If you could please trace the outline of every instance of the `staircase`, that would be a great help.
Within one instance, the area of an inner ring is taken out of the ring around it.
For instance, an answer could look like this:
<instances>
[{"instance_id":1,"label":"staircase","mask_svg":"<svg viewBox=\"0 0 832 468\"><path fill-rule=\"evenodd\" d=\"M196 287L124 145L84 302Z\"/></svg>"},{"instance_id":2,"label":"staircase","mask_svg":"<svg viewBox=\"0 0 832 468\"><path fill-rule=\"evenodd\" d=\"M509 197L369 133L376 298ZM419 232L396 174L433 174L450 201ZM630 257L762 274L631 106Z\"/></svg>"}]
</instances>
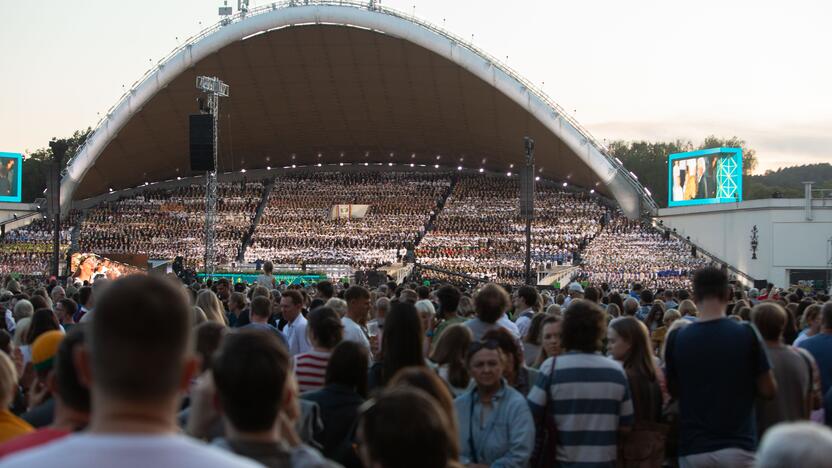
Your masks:
<instances>
[{"instance_id":1,"label":"staircase","mask_svg":"<svg viewBox=\"0 0 832 468\"><path fill-rule=\"evenodd\" d=\"M446 191L437 202L432 214L426 224L423 232L418 235L414 243L414 249L420 242L424 235L433 229L433 225L436 219L446 204L448 199L453 192L455 187L459 180L459 174L454 174L451 179L451 183Z\"/></svg>"},{"instance_id":2,"label":"staircase","mask_svg":"<svg viewBox=\"0 0 832 468\"><path fill-rule=\"evenodd\" d=\"M250 243L265 209L267 205L270 194L276 181L272 178L265 183L261 200L252 219L252 223L247 233L243 237L241 244L238 251L237 260L238 263L244 262L246 249Z\"/></svg>"}]
</instances>

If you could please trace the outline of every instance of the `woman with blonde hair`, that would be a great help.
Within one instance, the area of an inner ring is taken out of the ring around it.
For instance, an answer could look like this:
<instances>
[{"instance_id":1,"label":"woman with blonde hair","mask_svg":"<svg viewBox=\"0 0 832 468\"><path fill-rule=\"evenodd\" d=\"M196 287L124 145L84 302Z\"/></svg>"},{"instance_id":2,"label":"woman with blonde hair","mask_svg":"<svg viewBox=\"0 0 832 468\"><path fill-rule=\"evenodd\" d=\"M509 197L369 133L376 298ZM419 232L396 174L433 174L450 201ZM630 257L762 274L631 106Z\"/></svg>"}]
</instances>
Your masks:
<instances>
[{"instance_id":1,"label":"woman with blonde hair","mask_svg":"<svg viewBox=\"0 0 832 468\"><path fill-rule=\"evenodd\" d=\"M0 353L0 406L0 443L34 431L33 427L23 420L16 416L8 409L12 402L17 392L18 386L18 375L14 364L10 358L4 353Z\"/></svg>"},{"instance_id":2,"label":"woman with blonde hair","mask_svg":"<svg viewBox=\"0 0 832 468\"><path fill-rule=\"evenodd\" d=\"M683 319L691 321L695 321L698 315L698 311L696 306L694 302L689 299L684 299L679 305L678 311Z\"/></svg>"},{"instance_id":3,"label":"woman with blonde hair","mask_svg":"<svg viewBox=\"0 0 832 468\"><path fill-rule=\"evenodd\" d=\"M228 322L223 306L216 294L209 289L203 289L198 293L195 305L203 311L208 321L216 322L227 326Z\"/></svg>"}]
</instances>

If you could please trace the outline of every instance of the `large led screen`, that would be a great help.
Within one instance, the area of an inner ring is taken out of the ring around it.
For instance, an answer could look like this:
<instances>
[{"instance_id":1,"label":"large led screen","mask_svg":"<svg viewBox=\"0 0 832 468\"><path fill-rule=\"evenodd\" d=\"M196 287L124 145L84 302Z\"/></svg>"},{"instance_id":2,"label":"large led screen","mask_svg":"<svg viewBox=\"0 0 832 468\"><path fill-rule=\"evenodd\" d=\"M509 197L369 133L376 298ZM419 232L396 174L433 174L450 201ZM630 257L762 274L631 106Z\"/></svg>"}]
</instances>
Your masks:
<instances>
[{"instance_id":1,"label":"large led screen","mask_svg":"<svg viewBox=\"0 0 832 468\"><path fill-rule=\"evenodd\" d=\"M669 185L668 194L668 203L669 207L735 202L742 201L742 150L738 148L713 148L697 151L671 154L668 158Z\"/></svg>"},{"instance_id":2,"label":"large led screen","mask_svg":"<svg viewBox=\"0 0 832 468\"><path fill-rule=\"evenodd\" d=\"M18 153L12 153L0 152L0 202L20 202L22 194L22 155Z\"/></svg>"}]
</instances>

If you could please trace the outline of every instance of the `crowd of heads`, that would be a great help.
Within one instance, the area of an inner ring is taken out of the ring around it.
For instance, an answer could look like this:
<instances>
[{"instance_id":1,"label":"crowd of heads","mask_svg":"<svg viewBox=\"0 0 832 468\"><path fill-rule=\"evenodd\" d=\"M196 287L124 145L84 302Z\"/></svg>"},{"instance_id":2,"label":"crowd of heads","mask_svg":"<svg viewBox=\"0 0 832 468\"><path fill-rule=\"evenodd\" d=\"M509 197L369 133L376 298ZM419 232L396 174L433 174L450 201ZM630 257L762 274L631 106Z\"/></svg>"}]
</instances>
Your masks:
<instances>
[{"instance_id":1,"label":"crowd of heads","mask_svg":"<svg viewBox=\"0 0 832 468\"><path fill-rule=\"evenodd\" d=\"M5 318L0 334L0 454L10 466L87 466L132 454L142 466L180 466L182 457L193 457L205 466L372 467L550 466L574 463L627 464L638 460L698 467L704 454L730 466L787 466L793 460L821 459L832 451L832 433L815 414L832 384L832 304L827 296L796 288L753 290L731 282L718 268L698 269L691 288L651 288L640 284L620 290L573 283L559 291L488 283L466 288L444 283L387 283L374 287L327 282L293 285L269 280L267 273L250 285L222 279L185 283L174 276L131 275L76 288L72 282L3 279L0 292ZM691 418L705 399L720 410ZM720 393L719 404L700 395L702 384ZM790 445L789 437L797 434L815 445ZM132 451L135 443L148 444L143 452ZM165 447L179 455L169 459Z\"/></svg>"},{"instance_id":2,"label":"crowd of heads","mask_svg":"<svg viewBox=\"0 0 832 468\"><path fill-rule=\"evenodd\" d=\"M413 247L419 264L434 268L419 271L426 280L459 281L458 273L505 284L524 283L525 219L519 215L518 179L483 174L415 173L370 170L354 172L290 172L265 181L219 183L214 261L223 269L235 270L241 252L246 263L270 261L281 270L292 270L309 265L367 270L407 261ZM689 288L691 272L705 265L705 260L691 255L690 245L667 237L642 221L628 220L599 196L542 180L537 183L531 247L532 271L555 271L559 265L581 264L577 279L624 289L637 282L652 288ZM75 252L109 255L146 255L149 259L170 260L182 256L184 268L201 269L204 258L205 214L204 185L192 183L173 187L141 187L136 194L103 202L63 221L61 264L71 243ZM40 220L7 233L0 243L0 272L46 276L50 263L51 222ZM368 205L364 218L330 214L335 205Z\"/></svg>"},{"instance_id":3,"label":"crowd of heads","mask_svg":"<svg viewBox=\"0 0 832 468\"><path fill-rule=\"evenodd\" d=\"M27 225L7 232L0 240L0 274L15 273L25 275L43 275L48 271L52 254L52 242L54 234L54 225L52 220L45 218L40 218ZM62 224L59 236L59 250L62 259L70 246L71 230L77 214L73 211L71 216Z\"/></svg>"},{"instance_id":4,"label":"crowd of heads","mask_svg":"<svg viewBox=\"0 0 832 468\"><path fill-rule=\"evenodd\" d=\"M430 231L418 246L417 255L422 263L448 270L461 271L474 276L504 283L524 283L523 262L525 247L525 220L519 214L519 181L515 178L479 175L461 177ZM602 230L602 220L609 210L598 198L586 193L568 191L550 182L543 181L536 184L535 216L532 226L531 259L535 269L548 269L555 265L570 264L577 253ZM440 279L445 277L431 273L428 277Z\"/></svg>"},{"instance_id":5,"label":"crowd of heads","mask_svg":"<svg viewBox=\"0 0 832 468\"><path fill-rule=\"evenodd\" d=\"M197 267L203 260L205 232L205 187L200 183L171 188L150 188L139 194L103 203L85 212L80 228L79 251L106 254L144 254L153 259L173 259L178 256L185 258L185 267ZM236 259L244 236L249 232L254 214L262 196L263 182L224 182L217 185L216 231L215 235L218 264L228 264Z\"/></svg>"},{"instance_id":6,"label":"crowd of heads","mask_svg":"<svg viewBox=\"0 0 832 468\"><path fill-rule=\"evenodd\" d=\"M403 255L407 246L417 242L424 233L426 225L450 187L451 178L448 174L421 174L380 172L325 172L292 174L275 179L264 211L251 242L246 251L246 260L270 260L278 264L346 264L358 268L371 268L394 263ZM366 215L360 218L340 217L331 218L331 208L336 205L370 205Z\"/></svg>"}]
</instances>

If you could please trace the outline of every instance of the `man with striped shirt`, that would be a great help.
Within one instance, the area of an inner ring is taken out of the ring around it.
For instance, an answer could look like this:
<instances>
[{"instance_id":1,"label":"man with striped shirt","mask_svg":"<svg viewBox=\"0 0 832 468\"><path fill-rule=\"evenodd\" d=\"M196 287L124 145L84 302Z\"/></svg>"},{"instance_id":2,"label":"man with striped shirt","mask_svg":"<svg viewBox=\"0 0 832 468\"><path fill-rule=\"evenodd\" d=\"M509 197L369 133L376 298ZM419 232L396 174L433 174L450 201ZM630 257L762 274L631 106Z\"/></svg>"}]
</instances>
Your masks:
<instances>
[{"instance_id":1,"label":"man with striped shirt","mask_svg":"<svg viewBox=\"0 0 832 468\"><path fill-rule=\"evenodd\" d=\"M562 343L565 353L544 362L540 367L541 373L535 385L528 395L529 404L538 424L544 422L544 410L554 416L557 429L557 459L561 467L616 467L618 432L629 429L633 422L633 408L626 375L620 364L598 353L606 328L605 314L598 305L582 299L576 299L571 302L565 314L562 329Z\"/></svg>"}]
</instances>

